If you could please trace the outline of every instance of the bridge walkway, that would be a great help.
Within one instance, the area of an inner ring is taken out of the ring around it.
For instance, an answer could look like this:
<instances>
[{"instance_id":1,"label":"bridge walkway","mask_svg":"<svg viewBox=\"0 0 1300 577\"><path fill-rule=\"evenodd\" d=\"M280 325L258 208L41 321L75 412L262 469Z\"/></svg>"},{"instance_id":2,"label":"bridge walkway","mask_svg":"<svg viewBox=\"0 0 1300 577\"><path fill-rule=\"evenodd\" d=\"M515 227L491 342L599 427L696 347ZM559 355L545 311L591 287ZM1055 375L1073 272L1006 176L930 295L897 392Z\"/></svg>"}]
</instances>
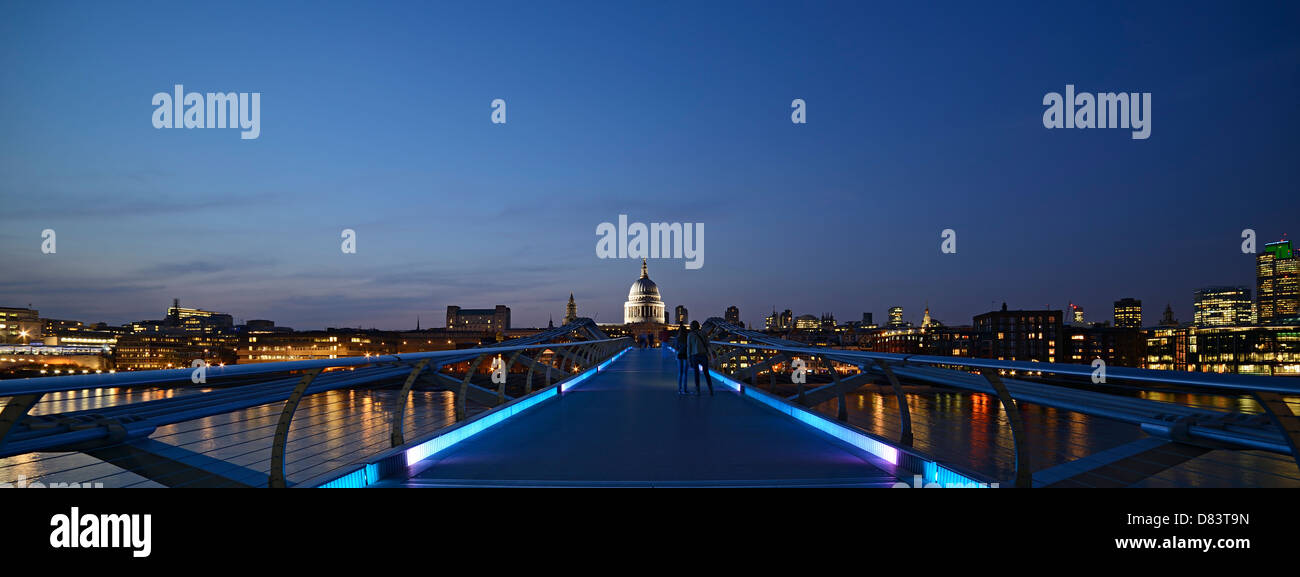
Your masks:
<instances>
[{"instance_id":1,"label":"bridge walkway","mask_svg":"<svg viewBox=\"0 0 1300 577\"><path fill-rule=\"evenodd\" d=\"M633 350L558 400L544 404L451 447L417 464L417 473L408 479L379 482L376 486L401 487L496 486L826 486L889 487L898 480L856 448L743 396L715 380L714 397L703 386L701 397L676 395L676 360L657 349Z\"/></svg>"}]
</instances>

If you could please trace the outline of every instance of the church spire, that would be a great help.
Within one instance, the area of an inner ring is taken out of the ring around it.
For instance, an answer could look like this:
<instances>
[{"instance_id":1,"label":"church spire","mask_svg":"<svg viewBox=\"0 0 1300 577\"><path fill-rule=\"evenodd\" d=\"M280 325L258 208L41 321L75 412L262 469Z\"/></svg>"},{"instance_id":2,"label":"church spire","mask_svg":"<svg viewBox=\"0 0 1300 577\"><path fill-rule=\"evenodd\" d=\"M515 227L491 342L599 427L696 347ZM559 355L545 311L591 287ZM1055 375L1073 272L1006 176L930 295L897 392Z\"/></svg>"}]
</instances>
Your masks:
<instances>
[{"instance_id":1,"label":"church spire","mask_svg":"<svg viewBox=\"0 0 1300 577\"><path fill-rule=\"evenodd\" d=\"M566 306L566 313L563 320L564 324L570 324L576 321L578 317L576 304L573 293L571 293L569 300Z\"/></svg>"}]
</instances>

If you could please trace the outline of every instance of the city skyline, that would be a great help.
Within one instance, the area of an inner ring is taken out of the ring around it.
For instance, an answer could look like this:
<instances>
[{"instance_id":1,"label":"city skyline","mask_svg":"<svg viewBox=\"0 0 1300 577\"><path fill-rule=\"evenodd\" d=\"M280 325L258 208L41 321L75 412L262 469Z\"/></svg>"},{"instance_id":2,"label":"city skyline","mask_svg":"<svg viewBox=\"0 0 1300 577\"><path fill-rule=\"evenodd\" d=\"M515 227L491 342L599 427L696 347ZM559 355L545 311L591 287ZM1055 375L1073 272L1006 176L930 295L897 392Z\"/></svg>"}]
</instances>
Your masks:
<instances>
[{"instance_id":1,"label":"city skyline","mask_svg":"<svg viewBox=\"0 0 1300 577\"><path fill-rule=\"evenodd\" d=\"M1240 253L1241 230L1255 229L1261 245L1290 231L1293 214L1265 207L1289 206L1300 172L1295 156L1297 70L1296 6L1225 6L1192 2L1176 11L1115 2L1081 15L1062 7L691 6L553 8L520 3L501 8L321 5L318 29L295 26L301 11L285 5L257 7L258 18L239 31L167 23L216 21L230 7L179 6L164 15L140 5L15 5L1 24L5 82L1 83L0 187L10 205L0 216L1 304L36 307L45 316L115 324L151 317L173 298L247 319L266 318L300 329L358 325L398 329L440 317L444 307L510 305L519 325L544 326L574 293L583 315L615 323L636 261L597 258L595 227L624 214L644 222L702 222L709 230L707 265L686 271L678 261L649 261L667 306L686 305L696 319L720 315L732 304L756 327L773 306L852 319L899 305L916 319L927 301L935 318L958 325L1007 301L1012 308L1084 306L1089 321L1109 319L1113 300L1138 297L1154 317L1169 303L1181 321L1192 319L1193 291L1209 285L1251 285L1254 256ZM1045 130L1041 99L1071 84L1083 91L1123 90L1153 95L1151 137L1134 141L1126 131ZM179 84L196 91L261 92L261 136L246 141L230 130L155 130L151 96ZM338 253L341 229L357 231L357 253ZM807 124L790 124L791 99L807 101ZM41 232L58 230L58 254L41 254ZM492 101L509 102L509 123L491 123ZM944 229L958 232L957 254L939 252ZM677 23L670 14L688 8L694 24ZM1041 27L1069 18L1070 32Z\"/></svg>"},{"instance_id":2,"label":"city skyline","mask_svg":"<svg viewBox=\"0 0 1300 577\"><path fill-rule=\"evenodd\" d=\"M1185 317L1178 314L1179 303L1156 304L1132 295L1117 296L1103 307L1091 308L1071 299L1061 306L1049 302L1039 306L1029 303L1012 303L995 299L991 301L988 309L972 313L970 318L995 310L1004 305L1013 310L1058 310L1064 313L1076 306L1083 311L1087 324L1113 322L1113 305L1122 299L1134 298L1141 303L1142 327L1152 327L1157 325L1166 305L1172 306L1177 321L1183 324L1192 323L1195 317L1195 302L1201 290L1208 289L1244 287L1248 290L1255 285L1253 280L1239 285L1220 285L1208 284L1190 290L1186 307L1191 310ZM704 310L691 317L698 320L714 317L723 318L728 307L738 306L742 323L761 328L766 317L772 313L788 309L796 316L811 314L816 315L829 314L840 322L857 321L863 312L870 313L877 318L884 319L889 309L902 307L904 322L914 317L921 320L923 311L928 311L935 320L951 326L969 325L969 322L951 320L932 313L943 308L935 308L927 299L918 309L905 304L894 304L875 310L848 311L844 312L818 309L815 305L807 310L778 305L773 309L751 310L739 305L726 305L716 312ZM562 319L567 315L570 302L575 304L580 317L591 318L602 324L623 324L621 310L602 322L599 318L601 310L591 315L587 311L590 304L578 297L579 291L572 291L566 300L559 304L562 314L546 313L546 320L540 323L526 322L511 324L518 328L535 328L547 326L558 317ZM389 330L410 330L414 327L394 326L380 326L363 322L359 325L299 326L271 317L248 316L216 306L186 301L185 304L208 310L231 314L237 324L243 321L264 319L299 330L319 330L327 328L355 328ZM411 322L429 328L437 328L436 319L443 318L448 307L465 308L489 308L503 304L517 317L515 304L478 302L470 298L445 303L418 314ZM89 319L71 315L61 316L42 312L42 318L79 321L89 324L104 322L109 325L120 325L165 316L152 313L115 322L102 319ZM692 305L666 303L665 313L683 305L689 312L699 310ZM22 307L15 303L0 303L0 306ZM175 297L168 304L174 307L181 298ZM45 311L32 302L30 308ZM750 320L749 315L757 315L757 320Z\"/></svg>"}]
</instances>

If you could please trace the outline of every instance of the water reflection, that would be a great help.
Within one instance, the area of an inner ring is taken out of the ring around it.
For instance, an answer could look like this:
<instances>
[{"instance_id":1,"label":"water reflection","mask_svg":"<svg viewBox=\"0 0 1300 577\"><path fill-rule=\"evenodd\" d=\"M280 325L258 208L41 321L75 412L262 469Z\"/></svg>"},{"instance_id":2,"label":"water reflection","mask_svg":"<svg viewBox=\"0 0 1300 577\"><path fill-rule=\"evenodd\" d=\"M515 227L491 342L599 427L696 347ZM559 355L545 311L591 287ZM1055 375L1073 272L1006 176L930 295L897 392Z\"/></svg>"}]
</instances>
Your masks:
<instances>
[{"instance_id":1,"label":"water reflection","mask_svg":"<svg viewBox=\"0 0 1300 577\"><path fill-rule=\"evenodd\" d=\"M302 481L389 449L392 415L399 391L389 389L361 390L349 389L319 393L303 399L293 419L286 449L286 471L291 482ZM276 403L160 427L149 437L265 475L270 467L271 442L283 403ZM102 483L105 487L158 486L158 484L110 463L79 453L34 453L0 459L0 483L18 483L20 479L45 483ZM126 389L108 388L46 395L32 410L32 415L99 409L126 403L172 398L201 393L212 389L195 387ZM455 395L448 391L411 391L403 417L405 437L409 440L455 422ZM470 405L471 416L483 410Z\"/></svg>"},{"instance_id":2,"label":"water reflection","mask_svg":"<svg viewBox=\"0 0 1300 577\"><path fill-rule=\"evenodd\" d=\"M910 408L915 447L940 459L1007 482L1014 477L1014 447L1005 413L996 397L982 394L969 394L928 387L909 387L905 396ZM1138 426L1052 408L1026 404L1019 406L1025 428L1028 456L1033 470L1044 469L1145 437ZM1300 471L1289 457L1256 451L1241 452L1213 451L1148 479L1141 486L1261 486L1300 487ZM896 399L891 391L865 387L845 397L849 422L886 439L900 439L901 428ZM1156 391L1139 394L1142 398L1228 411L1259 412L1260 408L1254 399ZM835 399L814 407L820 412L833 418L839 407ZM1300 400L1287 399L1294 406Z\"/></svg>"}]
</instances>

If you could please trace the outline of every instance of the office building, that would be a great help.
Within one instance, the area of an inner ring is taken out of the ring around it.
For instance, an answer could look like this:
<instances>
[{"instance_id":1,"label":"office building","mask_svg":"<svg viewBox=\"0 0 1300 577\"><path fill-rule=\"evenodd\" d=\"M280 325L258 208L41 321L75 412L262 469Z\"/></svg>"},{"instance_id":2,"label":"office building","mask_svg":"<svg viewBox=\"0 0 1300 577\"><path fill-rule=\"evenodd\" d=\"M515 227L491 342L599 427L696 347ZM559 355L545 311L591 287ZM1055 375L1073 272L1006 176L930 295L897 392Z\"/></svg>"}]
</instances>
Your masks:
<instances>
[{"instance_id":1,"label":"office building","mask_svg":"<svg viewBox=\"0 0 1300 577\"><path fill-rule=\"evenodd\" d=\"M1141 300L1130 298L1124 298L1114 302L1114 326L1118 328L1142 328L1142 305Z\"/></svg>"},{"instance_id":2,"label":"office building","mask_svg":"<svg viewBox=\"0 0 1300 577\"><path fill-rule=\"evenodd\" d=\"M1273 324L1300 323L1300 256L1293 253L1291 241L1285 240L1267 244L1257 256L1257 276L1258 320L1259 324Z\"/></svg>"},{"instance_id":3,"label":"office building","mask_svg":"<svg viewBox=\"0 0 1300 577\"><path fill-rule=\"evenodd\" d=\"M0 307L0 343L7 344L28 344L33 342L40 343L43 338L43 324L36 309L26 308Z\"/></svg>"},{"instance_id":4,"label":"office building","mask_svg":"<svg viewBox=\"0 0 1300 577\"><path fill-rule=\"evenodd\" d=\"M1200 289L1195 292L1193 325L1204 327L1213 326L1240 326L1253 324L1252 314L1253 308L1250 289L1245 287L1219 286Z\"/></svg>"}]
</instances>

